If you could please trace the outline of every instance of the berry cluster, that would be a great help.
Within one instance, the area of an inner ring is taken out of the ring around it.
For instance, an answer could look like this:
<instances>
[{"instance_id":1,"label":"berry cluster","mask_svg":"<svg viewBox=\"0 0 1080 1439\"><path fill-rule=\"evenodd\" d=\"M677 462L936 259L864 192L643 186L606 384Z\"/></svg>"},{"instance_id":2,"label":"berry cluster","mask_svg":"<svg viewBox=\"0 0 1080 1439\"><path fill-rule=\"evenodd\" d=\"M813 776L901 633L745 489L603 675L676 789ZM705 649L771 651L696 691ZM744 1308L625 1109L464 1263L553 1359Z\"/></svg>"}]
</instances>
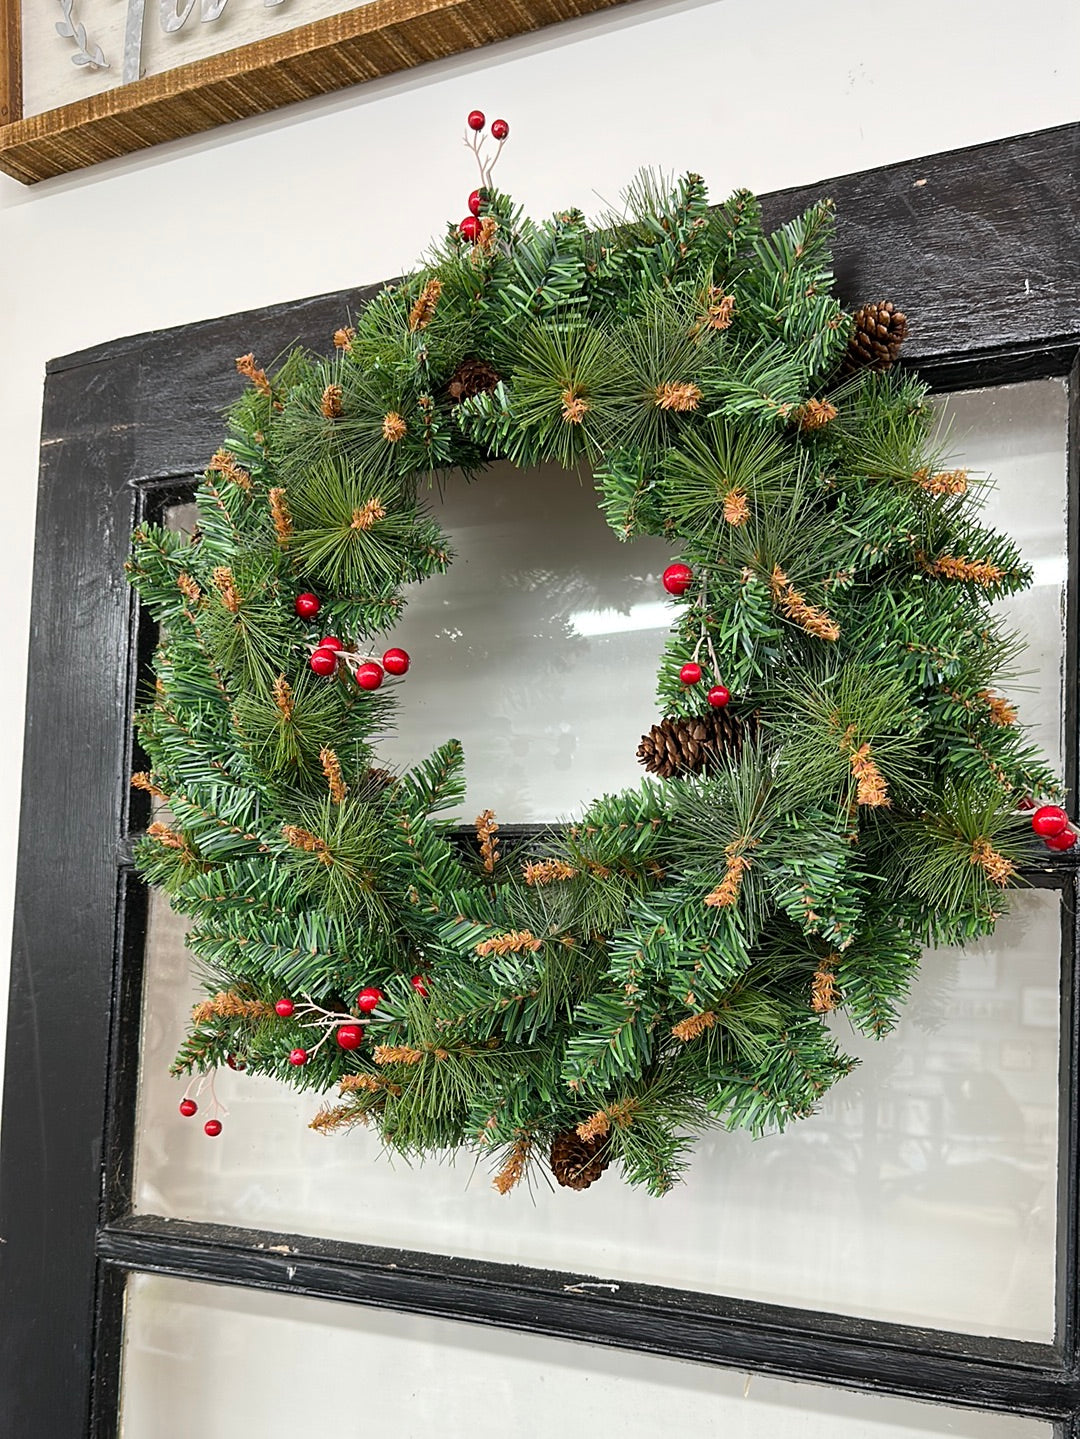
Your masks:
<instances>
[{"instance_id":1,"label":"berry cluster","mask_svg":"<svg viewBox=\"0 0 1080 1439\"><path fill-rule=\"evenodd\" d=\"M680 680L687 688L701 684L704 672L699 661L703 647L707 649L714 668L714 677L719 668L715 653L702 620L701 634L696 645L693 659L680 668ZM694 573L690 566L680 561L668 566L663 573L662 582L665 590L673 596L680 597L688 590L694 579ZM730 691L721 683L717 682L710 686L705 697L711 708L723 708L730 702ZM704 585L702 591L702 606L704 603Z\"/></svg>"},{"instance_id":2,"label":"berry cluster","mask_svg":"<svg viewBox=\"0 0 1080 1439\"><path fill-rule=\"evenodd\" d=\"M1080 839L1080 831L1071 822L1065 810L1055 805L1044 805L1034 811L1031 821L1033 831L1042 839L1048 848L1054 851L1064 851L1072 849Z\"/></svg>"},{"instance_id":3,"label":"berry cluster","mask_svg":"<svg viewBox=\"0 0 1080 1439\"><path fill-rule=\"evenodd\" d=\"M323 1008L304 996L303 1002L299 1004L287 997L278 998L273 1008L282 1019L296 1018L303 1027L322 1031L312 1048L296 1047L290 1051L288 1058L290 1064L299 1067L307 1064L331 1035L342 1050L353 1051L360 1047L365 1035L365 1026L356 1022L355 1015L337 1013ZM376 986L366 986L359 991L354 1008L362 1015L371 1015L384 998L384 992ZM410 981L416 992L425 997L428 992L422 975L416 974Z\"/></svg>"},{"instance_id":4,"label":"berry cluster","mask_svg":"<svg viewBox=\"0 0 1080 1439\"><path fill-rule=\"evenodd\" d=\"M384 997L384 992L376 986L364 986L357 995L353 1013L336 1013L316 1004L307 996L299 1003L288 997L280 997L273 1006L281 1019L295 1019L301 1027L321 1031L311 1048L299 1046L292 1048L288 1055L288 1063L297 1067L307 1065L323 1044L332 1036L338 1047L347 1052L358 1050L365 1037L365 1026L356 1019L373 1014ZM193 1080L179 1103L179 1113L186 1118L194 1117L199 1111L199 1105L191 1090L199 1094L208 1086L212 1102L211 1116L204 1124L204 1131L208 1137L218 1137L224 1129L219 1114L228 1115L228 1111L218 1099L214 1085L215 1072L211 1071ZM421 997L427 997L428 991L423 974L414 974L409 982ZM230 1054L226 1061L233 1070L242 1071L248 1066L243 1058Z\"/></svg>"},{"instance_id":5,"label":"berry cluster","mask_svg":"<svg viewBox=\"0 0 1080 1439\"><path fill-rule=\"evenodd\" d=\"M483 149L483 134L487 122L483 111L475 110L468 115L465 142L475 155L480 169L481 186L470 194L468 202L469 213L460 223L459 230L464 239L474 245L482 236L481 210L487 199L491 183L491 175L509 133L509 123L503 119L493 120L490 127L490 135L497 143L494 155L486 160Z\"/></svg>"},{"instance_id":6,"label":"berry cluster","mask_svg":"<svg viewBox=\"0 0 1080 1439\"><path fill-rule=\"evenodd\" d=\"M342 664L351 673L360 688L370 691L379 688L386 674L402 677L410 668L410 657L405 650L395 647L389 649L383 654L381 662L347 649L336 636L325 636L312 650L309 662L312 670L321 676L333 676ZM295 598L295 611L300 618L310 620L316 617L321 607L318 596L306 591Z\"/></svg>"},{"instance_id":7,"label":"berry cluster","mask_svg":"<svg viewBox=\"0 0 1080 1439\"><path fill-rule=\"evenodd\" d=\"M219 1114L228 1115L228 1111L218 1098L215 1088L213 1071L196 1078L193 1078L179 1104L179 1113L186 1118L194 1117L199 1111L199 1105L191 1090L198 1096L205 1088L209 1089L211 1101L211 1117L206 1120L203 1127L207 1137L218 1137L224 1129ZM227 1061L232 1068L241 1069L247 1066L234 1055L229 1055Z\"/></svg>"}]
</instances>

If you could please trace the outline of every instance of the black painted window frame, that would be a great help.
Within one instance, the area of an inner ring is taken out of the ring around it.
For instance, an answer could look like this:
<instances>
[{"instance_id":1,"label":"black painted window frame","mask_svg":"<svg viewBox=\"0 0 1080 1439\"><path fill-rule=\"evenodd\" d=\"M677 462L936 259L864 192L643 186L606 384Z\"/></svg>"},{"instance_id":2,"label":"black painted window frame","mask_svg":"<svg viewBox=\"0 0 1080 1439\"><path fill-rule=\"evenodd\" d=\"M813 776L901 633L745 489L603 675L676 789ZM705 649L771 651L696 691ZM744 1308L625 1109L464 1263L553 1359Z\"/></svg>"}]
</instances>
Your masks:
<instances>
[{"instance_id":1,"label":"black painted window frame","mask_svg":"<svg viewBox=\"0 0 1080 1439\"><path fill-rule=\"evenodd\" d=\"M36 1439L105 1439L117 1430L124 1288L128 1274L142 1272L347 1301L644 1351L820 1383L1048 1419L1061 1439L1080 1439L1080 1002L1080 868L1072 856L1056 856L1027 877L1063 896L1057 1335L1049 1345L980 1337L623 1282L615 1294L579 1287L580 1275L132 1214L131 1201L146 894L131 867L131 843L146 817L126 783L133 751L130 717L151 638L120 572L135 522L190 494L191 477L218 444L221 410L237 388L230 361L239 349L272 356L297 339L318 346L373 290L338 293L114 342L51 362L45 387L16 906L0 1168L0 1431ZM1080 124L852 175L765 197L768 219L779 222L825 193L838 205L837 276L847 302L891 296L913 314L907 356L940 392L1049 376L1068 377L1068 589L1065 718L1067 786L1076 795L1080 593Z\"/></svg>"}]
</instances>

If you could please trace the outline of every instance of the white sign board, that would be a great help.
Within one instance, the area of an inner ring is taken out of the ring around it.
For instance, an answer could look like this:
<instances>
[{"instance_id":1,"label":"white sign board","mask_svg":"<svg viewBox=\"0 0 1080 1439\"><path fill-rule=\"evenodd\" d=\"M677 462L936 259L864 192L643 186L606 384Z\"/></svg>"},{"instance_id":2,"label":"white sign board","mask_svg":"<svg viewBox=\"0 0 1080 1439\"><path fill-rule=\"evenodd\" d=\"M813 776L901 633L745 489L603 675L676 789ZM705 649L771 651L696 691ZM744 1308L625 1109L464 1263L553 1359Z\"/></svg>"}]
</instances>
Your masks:
<instances>
[{"instance_id":1,"label":"white sign board","mask_svg":"<svg viewBox=\"0 0 1080 1439\"><path fill-rule=\"evenodd\" d=\"M33 0L22 9L23 116L29 116L289 30L336 13L357 8L358 0Z\"/></svg>"}]
</instances>

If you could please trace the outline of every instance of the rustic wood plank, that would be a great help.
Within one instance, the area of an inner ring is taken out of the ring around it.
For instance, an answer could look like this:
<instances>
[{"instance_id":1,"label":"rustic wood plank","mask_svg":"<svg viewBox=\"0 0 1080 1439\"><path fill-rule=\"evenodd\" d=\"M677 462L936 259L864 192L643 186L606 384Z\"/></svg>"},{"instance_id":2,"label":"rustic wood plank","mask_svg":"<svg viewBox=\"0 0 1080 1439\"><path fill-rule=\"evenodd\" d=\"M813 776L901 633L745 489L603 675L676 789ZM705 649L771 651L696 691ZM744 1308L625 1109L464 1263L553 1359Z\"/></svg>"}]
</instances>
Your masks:
<instances>
[{"instance_id":1,"label":"rustic wood plank","mask_svg":"<svg viewBox=\"0 0 1080 1439\"><path fill-rule=\"evenodd\" d=\"M0 0L0 133L21 118L22 111L21 0Z\"/></svg>"},{"instance_id":2,"label":"rustic wood plank","mask_svg":"<svg viewBox=\"0 0 1080 1439\"><path fill-rule=\"evenodd\" d=\"M777 225L826 195L836 201L835 273L839 292L848 306L888 298L909 311L909 335L904 347L904 361L939 368L976 350L989 366L997 354L1027 347L1038 370L1046 373L1038 355L1051 345L1067 351L1080 331L1080 125L1073 124L891 165L769 195L763 202L767 221ZM1071 355L1064 358L1060 373L1068 372Z\"/></svg>"},{"instance_id":3,"label":"rustic wood plank","mask_svg":"<svg viewBox=\"0 0 1080 1439\"><path fill-rule=\"evenodd\" d=\"M626 0L374 0L362 7L123 86L0 127L0 169L24 183L32 183L171 140L463 52L552 24L630 2ZM17 4L19 0L0 0L0 6Z\"/></svg>"},{"instance_id":4,"label":"rustic wood plank","mask_svg":"<svg viewBox=\"0 0 1080 1439\"><path fill-rule=\"evenodd\" d=\"M833 1386L1056 1419L1070 1413L1077 1390L1053 1346L957 1334L629 1282L609 1286L590 1275L367 1246L303 1236L139 1215L128 1217L99 1231L98 1252L107 1266L165 1274L184 1279L335 1300L637 1350L664 1356L799 1379L826 1380Z\"/></svg>"}]
</instances>

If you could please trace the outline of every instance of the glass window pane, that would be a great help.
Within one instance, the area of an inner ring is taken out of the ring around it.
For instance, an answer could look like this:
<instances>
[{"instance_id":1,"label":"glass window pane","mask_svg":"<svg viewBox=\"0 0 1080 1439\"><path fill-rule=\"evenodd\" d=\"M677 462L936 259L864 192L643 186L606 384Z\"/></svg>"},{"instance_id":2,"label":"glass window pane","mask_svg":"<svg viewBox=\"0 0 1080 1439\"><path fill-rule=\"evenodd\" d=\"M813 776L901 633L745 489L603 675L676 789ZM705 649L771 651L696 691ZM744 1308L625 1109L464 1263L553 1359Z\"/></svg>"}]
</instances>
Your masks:
<instances>
[{"instance_id":1,"label":"glass window pane","mask_svg":"<svg viewBox=\"0 0 1080 1439\"><path fill-rule=\"evenodd\" d=\"M507 822L546 821L577 814L590 799L641 780L635 749L655 718L655 679L671 616L659 578L671 558L671 548L655 538L620 544L600 513L590 476L548 466L523 472L501 462L471 482L452 475L435 510L449 536L456 559L447 573L409 588L407 610L391 635L414 659L407 682L401 689L395 733L381 747L381 755L397 768L414 763L451 736L464 743L468 792L460 813L467 818L490 806Z\"/></svg>"},{"instance_id":2,"label":"glass window pane","mask_svg":"<svg viewBox=\"0 0 1080 1439\"><path fill-rule=\"evenodd\" d=\"M1003 600L999 606L1029 645L1019 675L1008 686L1022 719L1033 727L1033 735L1060 772L1062 765L1064 645L1064 606L1067 575L1066 528L1067 476L1066 460L1067 390L1064 380L1041 380L1023 384L951 395L940 402L944 429L956 457L977 476L990 476L992 484L985 508L990 523L1013 536L1034 572L1034 583L1027 592Z\"/></svg>"},{"instance_id":3,"label":"glass window pane","mask_svg":"<svg viewBox=\"0 0 1080 1439\"><path fill-rule=\"evenodd\" d=\"M389 1161L367 1131L324 1138L306 1127L318 1104L266 1080L221 1071L216 1089L231 1111L216 1141L176 1113L181 1088L166 1073L196 991L189 977L181 923L159 899L153 909L135 1205L143 1212L529 1264L946 1328L1048 1341L1053 1334L1059 907L1056 891L1022 891L994 939L967 950L932 953L898 1032L882 1043L854 1037L840 1020L843 1044L862 1066L828 1094L819 1115L765 1140L718 1133L700 1142L686 1183L659 1201L625 1187L613 1172L583 1195L539 1185L533 1195L498 1196L484 1168L430 1162L420 1169Z\"/></svg>"},{"instance_id":4,"label":"glass window pane","mask_svg":"<svg viewBox=\"0 0 1080 1439\"><path fill-rule=\"evenodd\" d=\"M216 1142L175 1113L181 1089L166 1074L194 994L180 921L155 897L148 953L135 1203L143 1211L560 1268L892 1320L1042 1341L1052 1339L1057 1107L1059 912L1055 893L1021 893L994 940L967 951L931 954L898 1033L881 1045L842 1035L863 1065L829 1095L820 1115L765 1141L719 1134L701 1141L685 1186L660 1202L626 1191L612 1174L582 1197L561 1191L502 1198L468 1164L430 1163L421 1170L390 1164L367 1133L324 1139L305 1127L317 1104L261 1080L225 1072L216 1083L232 1112ZM1065 393L1057 380L949 397L956 461L1000 476L990 513L1019 539L1036 572L1035 590L1008 603L1033 647L1031 689L1019 702L1052 753L1060 749L1064 559ZM425 751L455 729L437 703L443 653L459 645L481 661L490 648L494 691L518 694L513 646L533 644L526 623L527 576L539 573L543 597L557 596L556 574L569 597L548 605L545 635L563 637L538 656L565 655L567 614L584 630L603 622L579 619L608 610L651 622L655 585L626 568L581 581L589 549L572 525L562 560L552 537L541 539L535 556L520 537L501 549L507 575L493 607L520 627L501 651L485 611L480 541L451 524L470 589L447 605L475 627L473 639L440 644L435 612L419 608L406 710L431 728L399 732L403 760ZM514 524L497 506L511 491L492 475L447 504L473 505L471 522L497 550ZM511 753L489 728L490 708L463 700L456 713L475 727L458 733L483 761L498 753L483 784L503 785ZM594 708L576 719L581 734L604 712L605 740L626 770L585 784L588 793L633 779L638 723L616 746L610 702L593 691ZM622 649L602 676L632 668L648 714L656 656ZM526 530L543 530L536 475L515 477ZM526 739L523 792L536 765L548 793L555 782L533 736ZM607 639L660 646L664 630L618 630ZM618 558L635 555L638 546L619 547L600 527L597 545ZM471 814L493 797L472 771ZM594 496L582 487L580 521L595 513ZM635 573L644 578L665 562L662 553ZM502 819L523 814L500 799L495 796Z\"/></svg>"},{"instance_id":5,"label":"glass window pane","mask_svg":"<svg viewBox=\"0 0 1080 1439\"><path fill-rule=\"evenodd\" d=\"M614 1421L624 1439L653 1439L660 1434L723 1434L726 1439L775 1439L781 1434L817 1439L1051 1439L1052 1427L1040 1421L960 1410L779 1380L529 1335L312 1299L221 1288L150 1275L135 1275L129 1280L123 1377L121 1439L219 1439L288 1439L316 1432L393 1434L405 1439L428 1434L469 1435L471 1439L532 1439L555 1433L609 1435Z\"/></svg>"}]
</instances>

